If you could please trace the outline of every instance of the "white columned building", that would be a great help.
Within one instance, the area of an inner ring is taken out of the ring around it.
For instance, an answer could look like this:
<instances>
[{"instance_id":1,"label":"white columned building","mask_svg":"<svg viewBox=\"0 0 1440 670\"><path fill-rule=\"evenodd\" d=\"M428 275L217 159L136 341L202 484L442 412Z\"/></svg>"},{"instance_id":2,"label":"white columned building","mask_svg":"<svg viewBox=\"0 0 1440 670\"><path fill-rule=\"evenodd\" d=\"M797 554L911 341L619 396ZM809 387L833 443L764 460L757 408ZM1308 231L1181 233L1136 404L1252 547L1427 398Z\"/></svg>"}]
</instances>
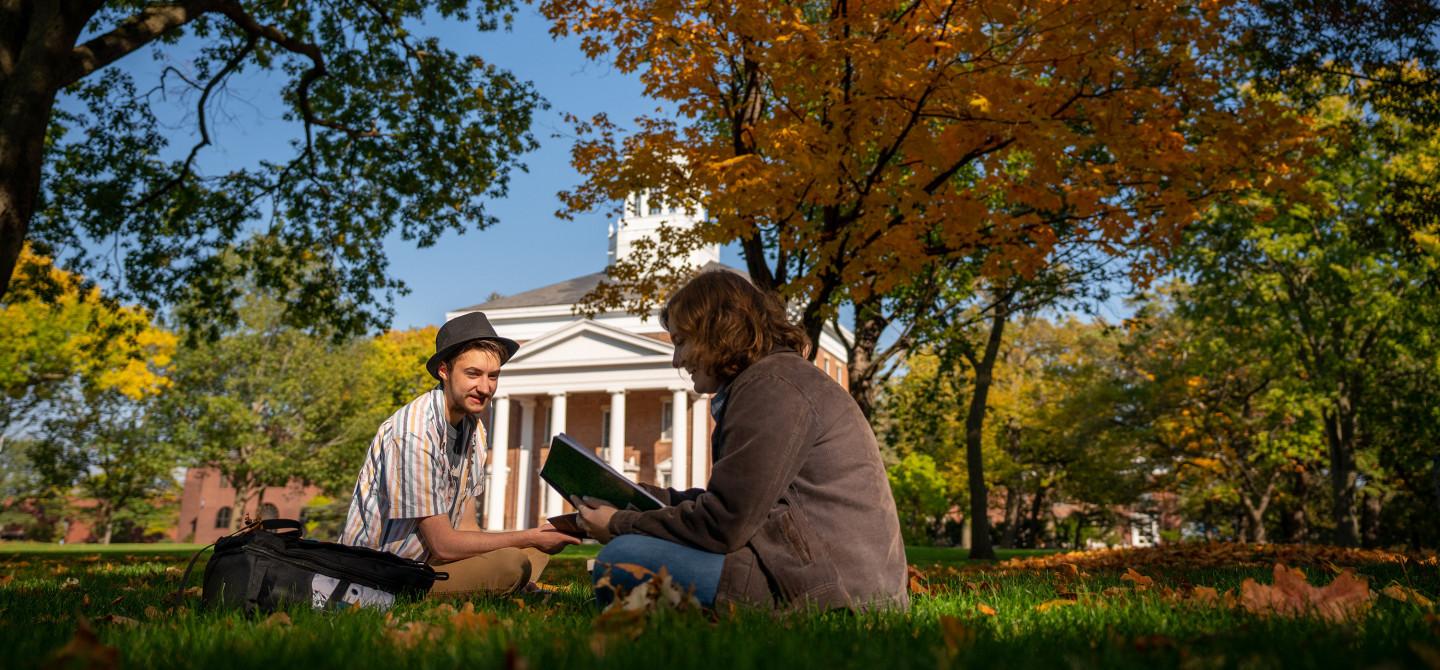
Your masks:
<instances>
[{"instance_id":1,"label":"white columned building","mask_svg":"<svg viewBox=\"0 0 1440 670\"><path fill-rule=\"evenodd\" d=\"M483 310L499 334L521 342L517 355L505 365L488 420L491 443L482 527L491 530L531 528L573 508L538 477L554 435L565 431L616 469L637 481L680 488L703 487L708 480L711 465L709 396L696 394L688 374L671 366L674 349L653 312L645 318L624 312L610 312L588 319L575 315L573 307L604 279L603 271L448 312L447 320L468 312ZM627 200L625 216L610 228L609 261L628 255L637 239L654 234L661 225L690 226L699 214L686 215L641 193ZM843 386L845 353L840 339L829 330L822 334L816 363ZM703 271L738 271L720 264L718 245L698 249L678 262Z\"/></svg>"}]
</instances>

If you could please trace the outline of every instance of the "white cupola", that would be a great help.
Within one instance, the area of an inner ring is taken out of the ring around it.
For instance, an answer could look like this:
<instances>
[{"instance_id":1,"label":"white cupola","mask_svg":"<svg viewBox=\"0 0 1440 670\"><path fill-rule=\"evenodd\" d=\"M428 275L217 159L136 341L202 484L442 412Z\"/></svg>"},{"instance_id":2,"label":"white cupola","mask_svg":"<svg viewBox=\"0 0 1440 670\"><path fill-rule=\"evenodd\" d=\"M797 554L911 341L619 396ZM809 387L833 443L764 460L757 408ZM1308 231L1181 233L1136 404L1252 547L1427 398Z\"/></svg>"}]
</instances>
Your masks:
<instances>
[{"instance_id":1,"label":"white cupola","mask_svg":"<svg viewBox=\"0 0 1440 670\"><path fill-rule=\"evenodd\" d=\"M682 206L665 202L648 191L640 191L627 197L621 218L610 226L608 263L612 264L628 256L632 251L637 240L656 237L662 225L673 228L692 228L706 216L703 210L687 210ZM679 264L692 268L699 268L711 263L718 263L720 258L720 244L710 244L692 251L686 258L674 260Z\"/></svg>"}]
</instances>

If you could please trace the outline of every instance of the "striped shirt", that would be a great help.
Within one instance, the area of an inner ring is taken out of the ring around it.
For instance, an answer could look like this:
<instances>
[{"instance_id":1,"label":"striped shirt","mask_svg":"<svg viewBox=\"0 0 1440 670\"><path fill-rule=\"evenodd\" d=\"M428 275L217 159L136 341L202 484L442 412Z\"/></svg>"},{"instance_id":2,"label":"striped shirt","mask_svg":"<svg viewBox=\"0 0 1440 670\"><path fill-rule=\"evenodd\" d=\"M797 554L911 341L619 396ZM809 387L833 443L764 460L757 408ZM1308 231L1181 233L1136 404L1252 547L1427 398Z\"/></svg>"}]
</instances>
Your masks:
<instances>
[{"instance_id":1,"label":"striped shirt","mask_svg":"<svg viewBox=\"0 0 1440 670\"><path fill-rule=\"evenodd\" d=\"M447 424L443 391L437 388L418 397L382 423L368 449L357 480L344 529L339 541L344 544L369 547L416 560L425 560L429 555L418 535L419 522L424 518L442 514L449 515L452 527L458 526L460 505L455 505L461 467L452 467L447 452L447 436L451 429ZM469 468L469 495L479 498L484 490L485 439L484 428L473 416L467 416L459 433L471 435L467 449Z\"/></svg>"}]
</instances>

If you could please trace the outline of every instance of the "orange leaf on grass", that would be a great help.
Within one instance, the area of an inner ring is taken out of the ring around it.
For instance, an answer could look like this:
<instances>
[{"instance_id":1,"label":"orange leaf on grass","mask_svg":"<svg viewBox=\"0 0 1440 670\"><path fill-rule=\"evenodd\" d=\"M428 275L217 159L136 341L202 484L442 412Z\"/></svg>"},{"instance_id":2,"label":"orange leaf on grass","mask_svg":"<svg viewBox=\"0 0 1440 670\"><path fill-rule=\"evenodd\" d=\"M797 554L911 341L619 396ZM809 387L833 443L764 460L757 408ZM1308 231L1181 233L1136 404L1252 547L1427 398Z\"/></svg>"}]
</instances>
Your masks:
<instances>
[{"instance_id":1,"label":"orange leaf on grass","mask_svg":"<svg viewBox=\"0 0 1440 670\"><path fill-rule=\"evenodd\" d=\"M498 616L488 612L476 612L472 602L467 602L462 609L450 615L449 620L452 627L458 631L478 631L486 629L498 622Z\"/></svg>"},{"instance_id":2,"label":"orange leaf on grass","mask_svg":"<svg viewBox=\"0 0 1440 670\"><path fill-rule=\"evenodd\" d=\"M1207 604L1214 603L1219 601L1219 594L1217 590L1211 587L1198 586L1193 589L1192 598L1194 601Z\"/></svg>"},{"instance_id":3,"label":"orange leaf on grass","mask_svg":"<svg viewBox=\"0 0 1440 670\"><path fill-rule=\"evenodd\" d=\"M975 636L975 631L967 626L956 617L948 615L942 615L939 619L943 640L947 650L951 655L955 655L960 649L973 643Z\"/></svg>"},{"instance_id":4,"label":"orange leaf on grass","mask_svg":"<svg viewBox=\"0 0 1440 670\"><path fill-rule=\"evenodd\" d=\"M1149 588L1155 584L1153 578L1144 575L1131 568L1126 567L1126 572L1121 578L1122 581L1131 581L1137 590L1144 590Z\"/></svg>"},{"instance_id":5,"label":"orange leaf on grass","mask_svg":"<svg viewBox=\"0 0 1440 670\"><path fill-rule=\"evenodd\" d=\"M288 627L293 624L289 615L284 612L276 612L271 615L262 622L259 627L266 628Z\"/></svg>"},{"instance_id":6,"label":"orange leaf on grass","mask_svg":"<svg viewBox=\"0 0 1440 670\"><path fill-rule=\"evenodd\" d=\"M1433 602L1422 594L1411 588L1398 584L1392 584L1379 591L1388 597L1401 602L1411 602L1423 608L1428 609L1432 607Z\"/></svg>"},{"instance_id":7,"label":"orange leaf on grass","mask_svg":"<svg viewBox=\"0 0 1440 670\"><path fill-rule=\"evenodd\" d=\"M83 615L77 618L77 630L69 642L51 656L48 667L81 667L93 670L111 670L119 667L119 652L116 648L102 644L90 623Z\"/></svg>"},{"instance_id":8,"label":"orange leaf on grass","mask_svg":"<svg viewBox=\"0 0 1440 670\"><path fill-rule=\"evenodd\" d=\"M909 592L913 594L929 595L930 591L926 583L926 579L924 573L914 566L911 565L907 567Z\"/></svg>"},{"instance_id":9,"label":"orange leaf on grass","mask_svg":"<svg viewBox=\"0 0 1440 670\"><path fill-rule=\"evenodd\" d=\"M1293 617L1312 614L1330 622L1341 622L1361 617L1369 610L1372 597L1367 582L1346 569L1326 587L1311 586L1303 572L1277 563L1274 567L1274 585L1261 585L1249 577L1242 583L1240 602L1244 610L1264 616L1273 615Z\"/></svg>"},{"instance_id":10,"label":"orange leaf on grass","mask_svg":"<svg viewBox=\"0 0 1440 670\"><path fill-rule=\"evenodd\" d=\"M982 602L977 604L977 609L981 614L992 617L997 615L997 611L992 607L987 604Z\"/></svg>"},{"instance_id":11,"label":"orange leaf on grass","mask_svg":"<svg viewBox=\"0 0 1440 670\"><path fill-rule=\"evenodd\" d=\"M1043 612L1058 608L1076 604L1076 600L1060 599L1054 599L1035 606L1035 611L1039 612Z\"/></svg>"},{"instance_id":12,"label":"orange leaf on grass","mask_svg":"<svg viewBox=\"0 0 1440 670\"><path fill-rule=\"evenodd\" d=\"M407 649L412 648L423 642L432 642L438 640L443 634L443 628L425 622L415 621L406 623L397 628L390 628L386 630L386 635L395 645Z\"/></svg>"}]
</instances>

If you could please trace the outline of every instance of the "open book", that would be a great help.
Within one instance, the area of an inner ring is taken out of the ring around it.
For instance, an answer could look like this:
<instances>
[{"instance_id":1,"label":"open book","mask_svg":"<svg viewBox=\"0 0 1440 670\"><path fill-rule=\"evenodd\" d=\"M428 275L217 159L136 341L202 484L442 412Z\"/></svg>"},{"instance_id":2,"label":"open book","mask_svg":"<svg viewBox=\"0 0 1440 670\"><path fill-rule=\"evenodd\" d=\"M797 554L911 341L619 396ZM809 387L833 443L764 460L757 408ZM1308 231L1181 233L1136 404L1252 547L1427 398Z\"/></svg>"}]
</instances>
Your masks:
<instances>
[{"instance_id":1,"label":"open book","mask_svg":"<svg viewBox=\"0 0 1440 670\"><path fill-rule=\"evenodd\" d=\"M661 501L614 469L588 448L580 444L568 435L561 433L553 438L549 454L539 475L568 501L572 496L589 497L604 500L619 508L643 511L659 509L666 506Z\"/></svg>"}]
</instances>

